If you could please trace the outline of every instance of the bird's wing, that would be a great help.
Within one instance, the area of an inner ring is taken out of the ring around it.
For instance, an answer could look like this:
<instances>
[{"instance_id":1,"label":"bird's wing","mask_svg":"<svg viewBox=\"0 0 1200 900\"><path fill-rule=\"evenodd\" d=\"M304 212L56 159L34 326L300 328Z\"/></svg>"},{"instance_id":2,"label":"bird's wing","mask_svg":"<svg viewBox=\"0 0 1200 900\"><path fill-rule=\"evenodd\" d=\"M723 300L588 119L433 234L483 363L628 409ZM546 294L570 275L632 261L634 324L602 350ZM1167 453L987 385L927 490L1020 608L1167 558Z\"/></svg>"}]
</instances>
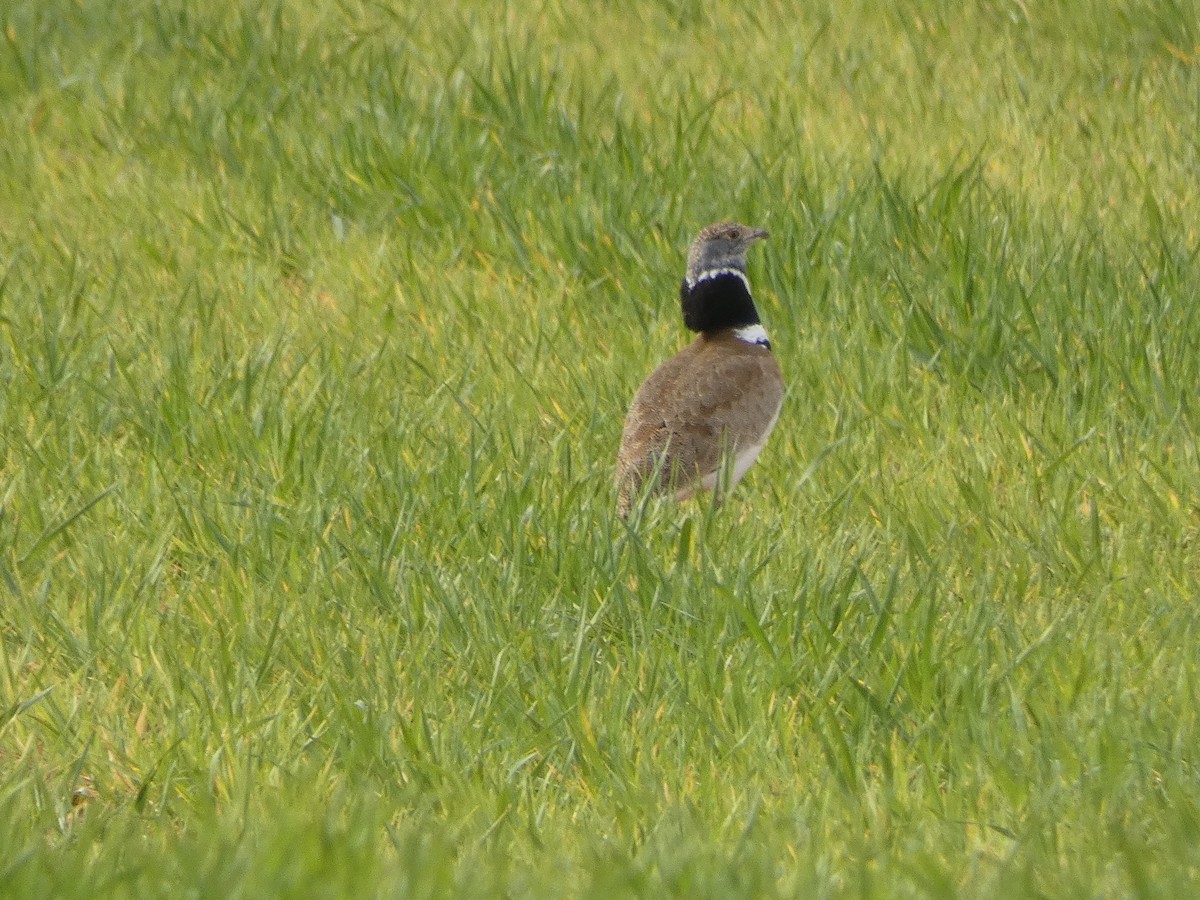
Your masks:
<instances>
[{"instance_id":1,"label":"bird's wing","mask_svg":"<svg viewBox=\"0 0 1200 900\"><path fill-rule=\"evenodd\" d=\"M635 397L626 420L618 466L618 482L632 480L639 484L661 464L664 479L672 472L689 479L717 471L722 450L757 441L762 437L764 424L772 420L782 400L782 388L778 364L770 352L753 352L725 355L710 352L698 341L659 367L643 385Z\"/></svg>"},{"instance_id":2,"label":"bird's wing","mask_svg":"<svg viewBox=\"0 0 1200 900\"><path fill-rule=\"evenodd\" d=\"M700 367L683 387L670 429L683 437L681 451L687 454L686 460L681 457L682 471L704 475L714 473L721 464L721 453L761 441L768 424L773 421L782 400L782 382L777 361L770 352L754 352L722 357L707 366Z\"/></svg>"}]
</instances>

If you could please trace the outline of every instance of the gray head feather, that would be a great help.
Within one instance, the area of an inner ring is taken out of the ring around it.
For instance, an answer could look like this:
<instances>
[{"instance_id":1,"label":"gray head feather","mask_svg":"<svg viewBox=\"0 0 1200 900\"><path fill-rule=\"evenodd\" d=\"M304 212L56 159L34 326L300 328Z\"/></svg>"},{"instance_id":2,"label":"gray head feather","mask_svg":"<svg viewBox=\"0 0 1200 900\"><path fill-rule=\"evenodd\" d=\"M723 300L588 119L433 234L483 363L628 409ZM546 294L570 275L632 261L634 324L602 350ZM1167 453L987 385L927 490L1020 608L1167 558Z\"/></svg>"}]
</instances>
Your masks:
<instances>
[{"instance_id":1,"label":"gray head feather","mask_svg":"<svg viewBox=\"0 0 1200 900\"><path fill-rule=\"evenodd\" d=\"M686 279L689 285L694 285L707 274L721 270L732 270L745 274L745 259L748 248L769 235L766 231L735 223L725 222L707 226L701 230L691 245L688 256Z\"/></svg>"}]
</instances>

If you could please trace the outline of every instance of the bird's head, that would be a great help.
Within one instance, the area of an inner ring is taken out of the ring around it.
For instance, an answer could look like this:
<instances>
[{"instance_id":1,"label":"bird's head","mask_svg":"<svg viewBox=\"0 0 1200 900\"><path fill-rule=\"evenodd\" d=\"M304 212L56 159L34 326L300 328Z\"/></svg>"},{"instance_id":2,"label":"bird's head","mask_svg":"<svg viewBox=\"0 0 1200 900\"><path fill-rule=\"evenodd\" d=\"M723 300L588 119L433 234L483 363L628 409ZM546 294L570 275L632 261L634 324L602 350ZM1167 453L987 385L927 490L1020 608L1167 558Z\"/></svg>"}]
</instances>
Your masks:
<instances>
[{"instance_id":1,"label":"bird's head","mask_svg":"<svg viewBox=\"0 0 1200 900\"><path fill-rule=\"evenodd\" d=\"M689 285L694 285L707 275L724 270L733 270L745 274L745 259L747 251L753 244L768 237L767 231L735 223L726 222L710 225L701 230L690 246L686 278Z\"/></svg>"}]
</instances>

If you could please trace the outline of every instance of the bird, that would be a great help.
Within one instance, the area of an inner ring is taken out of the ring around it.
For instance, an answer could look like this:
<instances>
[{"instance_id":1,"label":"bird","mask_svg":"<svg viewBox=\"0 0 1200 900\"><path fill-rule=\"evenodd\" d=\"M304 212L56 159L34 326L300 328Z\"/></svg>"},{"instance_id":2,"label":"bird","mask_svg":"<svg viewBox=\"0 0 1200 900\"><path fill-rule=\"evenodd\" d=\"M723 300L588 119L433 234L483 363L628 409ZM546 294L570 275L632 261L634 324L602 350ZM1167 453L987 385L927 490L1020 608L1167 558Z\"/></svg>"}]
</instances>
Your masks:
<instances>
[{"instance_id":1,"label":"bird","mask_svg":"<svg viewBox=\"0 0 1200 900\"><path fill-rule=\"evenodd\" d=\"M719 486L724 466L729 466L729 480L719 487L731 490L759 455L778 419L784 394L783 377L751 294L746 267L747 249L768 237L768 231L731 222L720 222L701 229L690 246L680 297L684 326L698 335L681 351L657 367L636 392L625 419L616 468L617 513L625 519L642 493L673 494L678 501Z\"/></svg>"}]
</instances>

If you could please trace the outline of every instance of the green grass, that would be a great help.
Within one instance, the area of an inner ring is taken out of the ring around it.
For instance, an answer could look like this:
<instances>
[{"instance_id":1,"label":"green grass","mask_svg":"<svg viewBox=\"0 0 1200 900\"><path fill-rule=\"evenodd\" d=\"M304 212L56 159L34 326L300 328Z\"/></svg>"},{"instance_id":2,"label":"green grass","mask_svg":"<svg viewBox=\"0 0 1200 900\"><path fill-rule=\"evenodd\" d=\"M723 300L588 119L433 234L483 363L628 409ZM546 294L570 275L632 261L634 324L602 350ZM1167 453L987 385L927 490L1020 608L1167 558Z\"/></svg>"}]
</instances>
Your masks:
<instances>
[{"instance_id":1,"label":"green grass","mask_svg":"<svg viewBox=\"0 0 1200 900\"><path fill-rule=\"evenodd\" d=\"M1200 886L1200 408L1200 20L1189 2L819 4L658 2L464 4L89 2L51 0L5 7L0 50L0 888L3 896L1182 897ZM780 424L757 465L726 505L655 506L629 525L613 516L612 463L625 406L641 377L684 340L675 297L687 241L699 226L728 215L772 230L750 270L789 388Z\"/></svg>"}]
</instances>

